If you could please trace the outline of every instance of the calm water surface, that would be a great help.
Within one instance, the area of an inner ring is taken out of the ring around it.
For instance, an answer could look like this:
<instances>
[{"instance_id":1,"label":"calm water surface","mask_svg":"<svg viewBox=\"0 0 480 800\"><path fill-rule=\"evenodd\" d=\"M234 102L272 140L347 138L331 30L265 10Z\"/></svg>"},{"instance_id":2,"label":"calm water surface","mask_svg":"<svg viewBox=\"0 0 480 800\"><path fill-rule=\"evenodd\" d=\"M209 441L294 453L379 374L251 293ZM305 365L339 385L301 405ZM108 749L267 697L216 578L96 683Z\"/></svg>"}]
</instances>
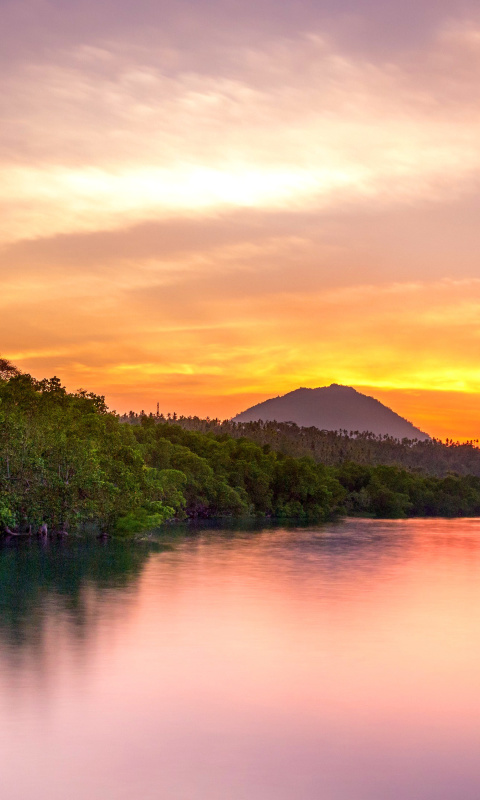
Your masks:
<instances>
[{"instance_id":1,"label":"calm water surface","mask_svg":"<svg viewBox=\"0 0 480 800\"><path fill-rule=\"evenodd\" d=\"M321 528L248 532L219 531L172 537L171 548L73 542L63 545L4 545L0 550L0 797L4 800L460 800L480 800L480 520L432 521L351 521Z\"/></svg>"}]
</instances>

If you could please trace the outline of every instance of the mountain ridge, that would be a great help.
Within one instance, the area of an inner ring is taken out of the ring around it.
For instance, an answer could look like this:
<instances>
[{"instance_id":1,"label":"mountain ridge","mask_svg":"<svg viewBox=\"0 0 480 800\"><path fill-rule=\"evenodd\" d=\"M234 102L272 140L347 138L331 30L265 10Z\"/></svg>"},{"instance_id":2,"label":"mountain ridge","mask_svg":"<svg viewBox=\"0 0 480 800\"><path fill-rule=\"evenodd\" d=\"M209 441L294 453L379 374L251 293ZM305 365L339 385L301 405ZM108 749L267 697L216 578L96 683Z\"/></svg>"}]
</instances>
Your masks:
<instances>
[{"instance_id":1,"label":"mountain ridge","mask_svg":"<svg viewBox=\"0 0 480 800\"><path fill-rule=\"evenodd\" d=\"M316 427L322 430L344 430L361 433L370 432L379 435L387 435L400 439L430 439L429 435L398 414L375 398L357 391L352 387L334 383L330 385L313 389L301 387L283 395L268 399L249 408L233 417L234 422L250 422L258 420L284 422L293 422L302 427Z\"/></svg>"}]
</instances>

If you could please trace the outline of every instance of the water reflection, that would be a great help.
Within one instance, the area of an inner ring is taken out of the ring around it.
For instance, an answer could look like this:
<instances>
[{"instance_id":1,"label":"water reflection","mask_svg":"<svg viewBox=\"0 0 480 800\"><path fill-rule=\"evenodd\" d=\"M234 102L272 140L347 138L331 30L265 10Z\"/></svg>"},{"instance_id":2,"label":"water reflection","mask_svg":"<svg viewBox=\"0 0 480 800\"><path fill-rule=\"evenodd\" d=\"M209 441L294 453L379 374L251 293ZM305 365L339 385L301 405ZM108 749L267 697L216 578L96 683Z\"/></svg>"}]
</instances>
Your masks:
<instances>
[{"instance_id":1,"label":"water reflection","mask_svg":"<svg viewBox=\"0 0 480 800\"><path fill-rule=\"evenodd\" d=\"M134 596L140 575L152 549L149 545L109 542L102 544L90 540L52 541L46 546L34 541L7 542L0 549L0 667L10 692L15 691L34 673L40 678L44 687L55 680L59 655L67 648L77 661L84 661L100 626L111 630L119 618L125 619Z\"/></svg>"},{"instance_id":2,"label":"water reflection","mask_svg":"<svg viewBox=\"0 0 480 800\"><path fill-rule=\"evenodd\" d=\"M480 669L480 520L377 522L358 520L315 528L175 529L155 553L149 545L76 542L55 543L46 551L36 545L10 545L0 550L0 780L2 800L129 800L134 797L150 800L333 800L479 800L480 770L477 757L480 741L478 673Z\"/></svg>"}]
</instances>

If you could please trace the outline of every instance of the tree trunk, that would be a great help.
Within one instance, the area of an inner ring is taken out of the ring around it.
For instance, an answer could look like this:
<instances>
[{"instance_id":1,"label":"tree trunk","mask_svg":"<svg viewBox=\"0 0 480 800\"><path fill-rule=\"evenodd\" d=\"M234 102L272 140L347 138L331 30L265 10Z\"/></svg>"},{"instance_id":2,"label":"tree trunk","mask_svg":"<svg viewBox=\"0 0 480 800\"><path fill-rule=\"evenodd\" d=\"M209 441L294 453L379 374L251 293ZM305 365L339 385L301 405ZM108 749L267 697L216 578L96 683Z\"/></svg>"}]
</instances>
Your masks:
<instances>
[{"instance_id":1,"label":"tree trunk","mask_svg":"<svg viewBox=\"0 0 480 800\"><path fill-rule=\"evenodd\" d=\"M20 536L25 535L17 531L14 531L10 529L7 525L4 525L4 530L6 535L9 536Z\"/></svg>"}]
</instances>

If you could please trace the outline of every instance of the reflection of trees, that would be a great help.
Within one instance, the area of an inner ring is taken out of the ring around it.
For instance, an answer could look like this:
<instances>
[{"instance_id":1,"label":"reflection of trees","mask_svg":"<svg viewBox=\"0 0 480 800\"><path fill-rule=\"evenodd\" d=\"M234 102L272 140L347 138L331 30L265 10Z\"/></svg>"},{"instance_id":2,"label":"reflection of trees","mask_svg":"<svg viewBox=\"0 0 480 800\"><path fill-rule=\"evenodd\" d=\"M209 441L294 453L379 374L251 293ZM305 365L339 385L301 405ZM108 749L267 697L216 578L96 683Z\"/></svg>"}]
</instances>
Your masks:
<instances>
[{"instance_id":1,"label":"reflection of trees","mask_svg":"<svg viewBox=\"0 0 480 800\"><path fill-rule=\"evenodd\" d=\"M67 542L50 542L46 548L35 541L9 543L0 547L0 648L4 644L11 650L30 646L35 647L41 644L42 634L48 615L56 614L58 621L66 619L75 636L82 638L87 634L86 627L93 622L104 595L113 590L135 585L149 556L150 546L146 543L122 543L111 541L101 544L94 541L76 540Z\"/></svg>"},{"instance_id":2,"label":"reflection of trees","mask_svg":"<svg viewBox=\"0 0 480 800\"><path fill-rule=\"evenodd\" d=\"M85 657L100 628L102 636L113 634L124 623L136 601L139 580L153 549L164 549L166 544L109 540L101 544L96 539L51 540L43 547L36 539L0 541L0 660L14 667L27 658L35 657L36 670L45 672L47 659L56 659L58 647L76 645L79 658L82 651ZM420 523L358 520L309 528L235 519L227 523L224 519L216 525L201 523L171 526L165 538L171 546L177 544L175 559L164 562L162 588L172 598L179 586L189 583L196 570L211 570L214 576L220 564L223 573L242 577L262 573L262 580L280 583L284 592L296 592L299 585L316 593L321 586L366 584L373 586L388 579L395 564L410 557L413 545L412 533Z\"/></svg>"}]
</instances>

